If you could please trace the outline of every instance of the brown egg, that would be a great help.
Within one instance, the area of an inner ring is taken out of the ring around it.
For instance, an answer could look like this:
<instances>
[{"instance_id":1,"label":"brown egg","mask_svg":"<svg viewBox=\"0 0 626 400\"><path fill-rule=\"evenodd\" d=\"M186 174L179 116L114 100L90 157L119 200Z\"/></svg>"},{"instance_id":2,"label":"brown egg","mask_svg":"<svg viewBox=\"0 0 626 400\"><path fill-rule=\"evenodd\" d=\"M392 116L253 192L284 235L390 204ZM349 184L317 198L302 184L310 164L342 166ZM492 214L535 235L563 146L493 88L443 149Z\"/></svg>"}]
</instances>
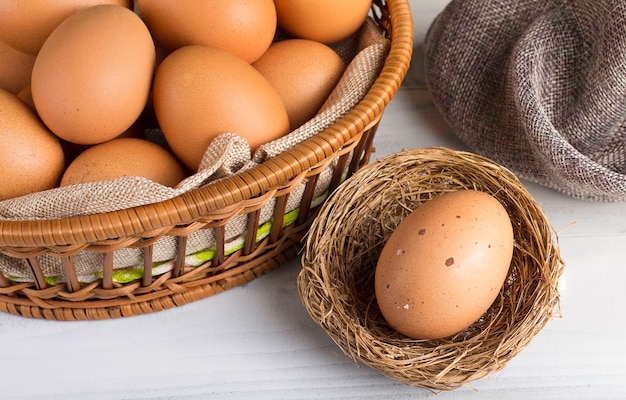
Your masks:
<instances>
[{"instance_id":1,"label":"brown egg","mask_svg":"<svg viewBox=\"0 0 626 400\"><path fill-rule=\"evenodd\" d=\"M145 107L140 118L143 122L146 128L158 128L158 124L156 118L153 105L152 90L151 90ZM153 40L155 45L156 55L155 67L155 71L161 63L171 52L163 47L153 36Z\"/></svg>"},{"instance_id":2,"label":"brown egg","mask_svg":"<svg viewBox=\"0 0 626 400\"><path fill-rule=\"evenodd\" d=\"M25 195L57 186L64 169L64 158L62 149L58 139L43 125L35 113L23 102L13 94L0 88L0 177L0 200Z\"/></svg>"},{"instance_id":3,"label":"brown egg","mask_svg":"<svg viewBox=\"0 0 626 400\"><path fill-rule=\"evenodd\" d=\"M60 139L63 150L65 157L65 162L67 166L80 154L87 149L94 145L88 145L78 144L66 141L67 140ZM144 120L138 119L133 125L116 138L135 138L146 139L144 132L143 121Z\"/></svg>"},{"instance_id":4,"label":"brown egg","mask_svg":"<svg viewBox=\"0 0 626 400\"><path fill-rule=\"evenodd\" d=\"M161 64L156 72L153 88L153 98L156 117L166 139L172 150L182 162L192 170L196 171L208 146L213 139L222 133L231 132L239 135L246 139L253 150L262 144L278 138L289 132L289 122L287 113L277 92L263 76L249 64L231 53L215 48L199 45L194 45L181 48L171 53Z\"/></svg>"},{"instance_id":5,"label":"brown egg","mask_svg":"<svg viewBox=\"0 0 626 400\"><path fill-rule=\"evenodd\" d=\"M30 85L28 85L21 90L16 94L19 99L21 100L35 111L35 107L32 98L32 94Z\"/></svg>"},{"instance_id":6,"label":"brown egg","mask_svg":"<svg viewBox=\"0 0 626 400\"><path fill-rule=\"evenodd\" d=\"M57 26L68 17L81 9L100 4L113 4L123 6L130 9L133 5L133 0L5 0L1 0L0 5L0 39L16 49L32 55L36 55L46 39Z\"/></svg>"},{"instance_id":7,"label":"brown egg","mask_svg":"<svg viewBox=\"0 0 626 400\"><path fill-rule=\"evenodd\" d=\"M277 24L284 30L294 36L301 38L314 40L328 44L340 41L355 33L364 22L371 7L371 0L344 0L340 1L332 0L275 0L277 16Z\"/></svg>"},{"instance_id":8,"label":"brown egg","mask_svg":"<svg viewBox=\"0 0 626 400\"><path fill-rule=\"evenodd\" d=\"M183 5L179 0L137 0L139 11L157 40L170 50L174 50L183 46L200 44L219 48L230 52L251 63L263 54L272 42L276 28L276 11L272 0L186 0Z\"/></svg>"},{"instance_id":9,"label":"brown egg","mask_svg":"<svg viewBox=\"0 0 626 400\"><path fill-rule=\"evenodd\" d=\"M0 88L4 89L14 94L16 94L30 84L31 75L33 66L35 60L35 56L17 50L6 44L0 40Z\"/></svg>"},{"instance_id":10,"label":"brown egg","mask_svg":"<svg viewBox=\"0 0 626 400\"><path fill-rule=\"evenodd\" d=\"M38 113L50 130L63 139L78 144L97 144L117 137L135 122L145 107L150 90L155 60L155 47L147 27L135 13L127 8L114 5L98 5L76 12L56 28L42 47L35 61L31 82L32 98Z\"/></svg>"},{"instance_id":11,"label":"brown egg","mask_svg":"<svg viewBox=\"0 0 626 400\"><path fill-rule=\"evenodd\" d=\"M328 46L316 41L301 39L290 39L273 43L270 47L253 65L272 85L281 97L289 117L291 131L300 126L313 117L318 111L332 91L341 77L346 67L339 55Z\"/></svg>"},{"instance_id":12,"label":"brown egg","mask_svg":"<svg viewBox=\"0 0 626 400\"><path fill-rule=\"evenodd\" d=\"M493 196L483 192L471 190L460 190L441 195L421 205L404 219L389 238L380 255L375 272L375 289L377 302L384 317L391 327L403 334L418 339L434 339L446 337L462 331L481 317L496 299L507 275L512 257L514 240L511 222L506 210Z\"/></svg>"},{"instance_id":13,"label":"brown egg","mask_svg":"<svg viewBox=\"0 0 626 400\"><path fill-rule=\"evenodd\" d=\"M143 177L166 186L174 187L185 178L184 169L172 154L162 147L147 140L135 138L117 138L110 141L95 145L85 150L73 160L67 168L62 178L60 186L65 186L82 183L102 181L127 176L134 176Z\"/></svg>"}]
</instances>

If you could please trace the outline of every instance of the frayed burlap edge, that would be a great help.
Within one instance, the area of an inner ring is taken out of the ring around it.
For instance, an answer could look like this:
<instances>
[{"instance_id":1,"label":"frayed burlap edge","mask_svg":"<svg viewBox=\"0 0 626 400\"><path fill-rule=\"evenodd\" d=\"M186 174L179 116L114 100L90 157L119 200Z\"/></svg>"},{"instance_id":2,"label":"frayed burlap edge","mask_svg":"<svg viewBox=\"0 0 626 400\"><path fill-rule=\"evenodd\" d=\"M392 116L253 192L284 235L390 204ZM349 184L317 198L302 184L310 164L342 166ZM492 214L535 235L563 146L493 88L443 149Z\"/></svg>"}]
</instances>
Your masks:
<instances>
[{"instance_id":1,"label":"frayed burlap edge","mask_svg":"<svg viewBox=\"0 0 626 400\"><path fill-rule=\"evenodd\" d=\"M581 1L563 2L506 1L452 0L431 24L424 45L426 82L435 104L459 138L472 150L489 157L513 170L518 176L556 190L570 196L591 201L613 202L626 200L625 127L626 104L623 100L626 93L626 46L624 42L626 7L623 2L613 0L604 2Z\"/></svg>"},{"instance_id":2,"label":"frayed burlap edge","mask_svg":"<svg viewBox=\"0 0 626 400\"><path fill-rule=\"evenodd\" d=\"M314 118L284 137L262 146L250 158L250 148L245 139L233 133L225 133L217 137L208 147L197 173L187 178L173 189L140 177L125 177L102 182L95 182L53 189L0 202L0 219L17 220L50 219L109 212L163 201L220 179L224 179L259 164L272 157L287 151L292 147L324 130L350 111L365 95L379 74L391 44L373 20L369 17L356 37L332 46L348 64L345 72L332 93ZM99 278L103 255L81 250L74 257L76 272L81 281L92 281ZM154 261L162 266L155 269L155 274L165 272L176 251L176 240L165 235L154 244ZM212 229L195 231L188 239L188 253L192 264L196 253L208 253L216 245ZM0 255L0 270L8 277L16 281L32 281L33 277L28 267L18 259ZM114 253L114 269L131 270L142 267L142 252L137 249L123 248ZM64 280L63 268L58 258L43 255L40 261L43 272L47 279L60 283ZM245 214L235 218L226 225L226 240L234 243L245 232L247 220ZM336 163L334 161L319 177L314 195L315 202L322 202ZM304 190L304 183L289 196L286 212L297 212ZM269 222L273 211L275 201L270 201L261 209L260 226ZM197 263L206 262L206 258L199 257Z\"/></svg>"}]
</instances>

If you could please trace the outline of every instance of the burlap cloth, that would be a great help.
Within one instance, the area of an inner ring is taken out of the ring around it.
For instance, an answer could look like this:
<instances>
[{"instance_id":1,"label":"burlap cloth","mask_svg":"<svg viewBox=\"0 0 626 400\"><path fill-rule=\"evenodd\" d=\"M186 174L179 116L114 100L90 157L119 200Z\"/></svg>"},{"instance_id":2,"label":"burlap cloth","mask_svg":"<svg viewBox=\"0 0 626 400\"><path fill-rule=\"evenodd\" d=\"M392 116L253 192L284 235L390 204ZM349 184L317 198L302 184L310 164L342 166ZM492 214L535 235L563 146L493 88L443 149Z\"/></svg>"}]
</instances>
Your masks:
<instances>
[{"instance_id":1,"label":"burlap cloth","mask_svg":"<svg viewBox=\"0 0 626 400\"><path fill-rule=\"evenodd\" d=\"M359 32L353 36L332 46L348 66L337 85L316 116L302 126L282 138L262 146L251 155L249 146L245 139L233 133L226 132L211 142L205 154L197 173L187 178L174 188L166 187L141 177L127 177L48 190L16 198L0 201L0 219L15 220L52 219L114 211L163 201L220 179L224 179L260 163L285 151L320 132L353 109L365 95L380 73L389 50L390 43L373 19L368 18ZM101 274L102 254L80 251L74 257L75 269L80 280L86 282L96 280ZM30 270L22 260L0 254L0 271L15 281L29 281L33 279ZM154 248L154 260L159 266L154 273L162 273L175 256L176 238L165 236L158 240ZM189 262L194 263L194 253L210 250L216 245L213 230L206 229L195 232L188 237ZM140 250L125 248L114 252L114 268L129 270L142 267L142 254ZM62 265L58 257L44 255L39 258L45 276L52 282L61 282L65 279ZM245 231L247 223L247 215L240 215L226 225L226 240L235 245ZM318 176L314 203L323 200L337 160ZM304 183L290 193L286 212L297 210L304 191ZM261 209L260 226L270 221L275 203L273 199ZM149 132L152 140L159 142L163 137L157 133ZM197 263L207 260L196 256Z\"/></svg>"},{"instance_id":2,"label":"burlap cloth","mask_svg":"<svg viewBox=\"0 0 626 400\"><path fill-rule=\"evenodd\" d=\"M625 201L626 194L626 0L452 0L430 26L424 43L426 81L435 104L454 131L471 149L493 159L522 177L575 197L595 201Z\"/></svg>"}]
</instances>

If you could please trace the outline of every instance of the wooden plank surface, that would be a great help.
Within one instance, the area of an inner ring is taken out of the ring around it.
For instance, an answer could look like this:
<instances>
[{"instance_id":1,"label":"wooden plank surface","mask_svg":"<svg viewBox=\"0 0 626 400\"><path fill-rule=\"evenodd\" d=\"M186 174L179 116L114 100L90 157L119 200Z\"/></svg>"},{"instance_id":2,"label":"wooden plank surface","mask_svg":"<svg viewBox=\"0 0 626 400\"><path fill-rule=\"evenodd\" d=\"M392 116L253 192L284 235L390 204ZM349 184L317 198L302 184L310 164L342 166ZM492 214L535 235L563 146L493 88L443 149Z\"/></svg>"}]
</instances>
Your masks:
<instances>
[{"instance_id":1,"label":"wooden plank surface","mask_svg":"<svg viewBox=\"0 0 626 400\"><path fill-rule=\"evenodd\" d=\"M535 340L500 373L466 387L437 395L396 382L367 367L354 364L308 316L298 297L295 280L300 267L297 259L246 285L182 307L153 314L109 321L71 322L40 321L0 313L0 337L3 347L0 369L0 399L11 399L395 399L622 399L626 396L626 204L591 203L573 199L528 182L528 188L541 205L550 222L560 233L561 253L567 264L562 290L563 319L551 321ZM404 85L387 110L375 140L375 158L407 148L440 145L464 149L431 103L423 81L421 67L421 42L431 21L447 2L443 0L412 0L416 37L416 49L413 65Z\"/></svg>"}]
</instances>

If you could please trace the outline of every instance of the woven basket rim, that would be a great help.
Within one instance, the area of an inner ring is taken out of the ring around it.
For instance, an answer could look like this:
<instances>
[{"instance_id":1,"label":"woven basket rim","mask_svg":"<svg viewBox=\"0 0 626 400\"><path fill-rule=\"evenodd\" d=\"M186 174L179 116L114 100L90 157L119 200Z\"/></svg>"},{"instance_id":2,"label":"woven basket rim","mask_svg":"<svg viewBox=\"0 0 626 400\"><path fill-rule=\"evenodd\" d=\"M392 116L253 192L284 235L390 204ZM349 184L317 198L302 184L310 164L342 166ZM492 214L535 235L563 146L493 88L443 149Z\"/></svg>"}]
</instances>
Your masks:
<instances>
[{"instance_id":1,"label":"woven basket rim","mask_svg":"<svg viewBox=\"0 0 626 400\"><path fill-rule=\"evenodd\" d=\"M42 246L84 243L115 238L109 232L117 232L115 237L136 235L143 232L179 224L189 223L206 214L232 206L242 201L253 197L287 181L293 176L301 173L321 162L339 149L346 143L377 122L384 110L399 88L408 70L413 48L413 22L408 0L374 1L374 4L386 4L392 29L390 50L381 72L363 99L347 114L320 133L287 151L248 170L158 203L149 204L122 210L59 219L41 220L0 220L0 243L6 246Z\"/></svg>"}]
</instances>

